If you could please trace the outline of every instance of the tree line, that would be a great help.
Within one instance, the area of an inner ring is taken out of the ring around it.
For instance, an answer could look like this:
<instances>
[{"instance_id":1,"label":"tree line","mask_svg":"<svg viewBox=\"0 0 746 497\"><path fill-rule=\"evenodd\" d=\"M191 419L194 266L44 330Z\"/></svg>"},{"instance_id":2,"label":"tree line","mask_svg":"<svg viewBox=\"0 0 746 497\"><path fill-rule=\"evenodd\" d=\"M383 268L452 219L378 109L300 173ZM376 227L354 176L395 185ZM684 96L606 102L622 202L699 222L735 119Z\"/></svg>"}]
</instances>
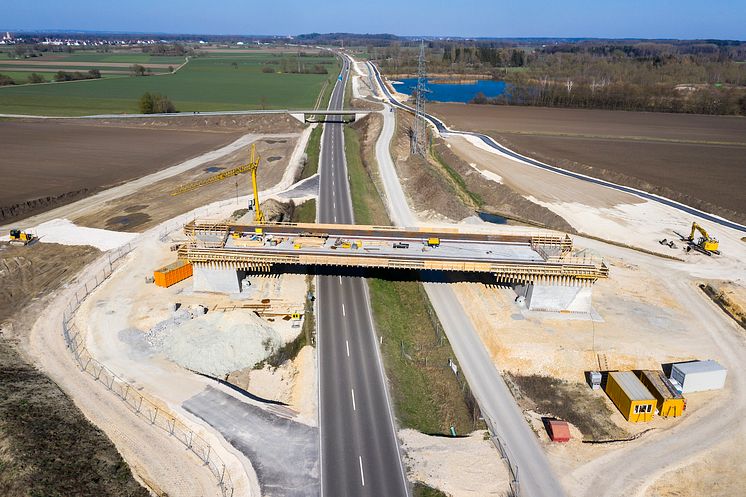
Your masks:
<instances>
[{"instance_id":1,"label":"tree line","mask_svg":"<svg viewBox=\"0 0 746 497\"><path fill-rule=\"evenodd\" d=\"M427 72L433 74L479 74L508 82L506 93L492 100L478 94L475 103L549 106L714 114L746 114L746 43L722 41L695 41L685 42L666 42L644 41L636 42L584 41L524 46L513 46L500 42L431 42L427 44L426 57ZM417 46L393 43L385 47L369 47L382 70L390 74L416 74L419 50Z\"/></svg>"}]
</instances>

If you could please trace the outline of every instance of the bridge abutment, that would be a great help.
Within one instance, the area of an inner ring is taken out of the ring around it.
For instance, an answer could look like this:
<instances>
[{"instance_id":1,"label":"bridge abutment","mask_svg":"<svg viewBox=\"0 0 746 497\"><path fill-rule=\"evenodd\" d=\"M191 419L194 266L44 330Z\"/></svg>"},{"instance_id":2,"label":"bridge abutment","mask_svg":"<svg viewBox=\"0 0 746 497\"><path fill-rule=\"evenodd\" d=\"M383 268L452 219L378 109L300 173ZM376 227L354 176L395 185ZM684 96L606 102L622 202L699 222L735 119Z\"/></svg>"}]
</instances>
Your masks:
<instances>
[{"instance_id":1,"label":"bridge abutment","mask_svg":"<svg viewBox=\"0 0 746 497\"><path fill-rule=\"evenodd\" d=\"M556 312L592 313L592 285L566 284L553 284L549 282L533 282L527 284L515 285L514 289L517 294L525 298L526 307L530 310Z\"/></svg>"}]
</instances>

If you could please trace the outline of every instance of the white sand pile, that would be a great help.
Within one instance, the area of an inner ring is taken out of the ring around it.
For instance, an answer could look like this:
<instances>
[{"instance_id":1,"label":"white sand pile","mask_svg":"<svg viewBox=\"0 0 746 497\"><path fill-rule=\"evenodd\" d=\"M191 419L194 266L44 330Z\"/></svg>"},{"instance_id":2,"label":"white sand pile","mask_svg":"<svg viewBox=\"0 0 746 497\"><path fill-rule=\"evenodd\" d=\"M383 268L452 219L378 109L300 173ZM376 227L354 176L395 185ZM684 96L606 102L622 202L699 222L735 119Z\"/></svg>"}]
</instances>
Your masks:
<instances>
[{"instance_id":1,"label":"white sand pile","mask_svg":"<svg viewBox=\"0 0 746 497\"><path fill-rule=\"evenodd\" d=\"M66 219L54 219L27 230L37 236L40 242L47 243L56 243L64 245L89 245L105 251L119 247L134 239L139 233L120 232L102 229L79 226ZM6 240L10 237L0 237L0 240Z\"/></svg>"},{"instance_id":2,"label":"white sand pile","mask_svg":"<svg viewBox=\"0 0 746 497\"><path fill-rule=\"evenodd\" d=\"M205 374L222 378L230 372L254 366L277 350L281 344L281 339L278 333L252 312L238 310L224 313L214 312L203 315L180 309L173 317L154 326L146 336L148 343L156 350L161 352L171 360L185 368Z\"/></svg>"},{"instance_id":3,"label":"white sand pile","mask_svg":"<svg viewBox=\"0 0 746 497\"><path fill-rule=\"evenodd\" d=\"M410 479L424 483L441 490L454 497L480 497L490 495L505 495L509 487L509 480L506 468L491 441L484 440L483 432L476 432L461 438L439 437L429 436L410 429L399 430L399 434L405 453L405 461Z\"/></svg>"}]
</instances>

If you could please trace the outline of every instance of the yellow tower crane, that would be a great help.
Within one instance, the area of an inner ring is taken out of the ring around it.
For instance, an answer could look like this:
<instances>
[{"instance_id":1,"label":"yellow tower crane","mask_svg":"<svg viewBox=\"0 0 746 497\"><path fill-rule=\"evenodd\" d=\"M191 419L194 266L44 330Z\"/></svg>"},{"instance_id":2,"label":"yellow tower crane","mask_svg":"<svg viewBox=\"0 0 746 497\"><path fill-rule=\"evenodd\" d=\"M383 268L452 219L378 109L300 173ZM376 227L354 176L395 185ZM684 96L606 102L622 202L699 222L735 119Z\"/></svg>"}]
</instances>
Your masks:
<instances>
[{"instance_id":1,"label":"yellow tower crane","mask_svg":"<svg viewBox=\"0 0 746 497\"><path fill-rule=\"evenodd\" d=\"M261 209L257 181L257 171L261 157L256 152L254 143L252 144L251 153L251 162L247 165L248 169L251 173L251 178L254 200L255 221L262 224L265 220L264 215Z\"/></svg>"}]
</instances>

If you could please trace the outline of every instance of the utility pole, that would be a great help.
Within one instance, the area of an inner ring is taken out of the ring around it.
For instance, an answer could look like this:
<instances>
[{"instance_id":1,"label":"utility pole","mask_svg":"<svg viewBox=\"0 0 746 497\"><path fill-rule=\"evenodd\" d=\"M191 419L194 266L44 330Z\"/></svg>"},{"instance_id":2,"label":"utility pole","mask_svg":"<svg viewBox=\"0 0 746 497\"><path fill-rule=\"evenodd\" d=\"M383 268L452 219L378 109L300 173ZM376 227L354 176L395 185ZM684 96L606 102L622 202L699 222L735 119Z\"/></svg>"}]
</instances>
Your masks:
<instances>
[{"instance_id":1,"label":"utility pole","mask_svg":"<svg viewBox=\"0 0 746 497\"><path fill-rule=\"evenodd\" d=\"M418 61L418 69L416 91L416 98L415 115L413 125L411 132L411 153L414 155L418 154L424 157L426 154L428 146L427 133L427 123L425 120L425 95L428 91L426 86L427 76L425 65L425 45L423 39L420 45L420 51Z\"/></svg>"}]
</instances>

